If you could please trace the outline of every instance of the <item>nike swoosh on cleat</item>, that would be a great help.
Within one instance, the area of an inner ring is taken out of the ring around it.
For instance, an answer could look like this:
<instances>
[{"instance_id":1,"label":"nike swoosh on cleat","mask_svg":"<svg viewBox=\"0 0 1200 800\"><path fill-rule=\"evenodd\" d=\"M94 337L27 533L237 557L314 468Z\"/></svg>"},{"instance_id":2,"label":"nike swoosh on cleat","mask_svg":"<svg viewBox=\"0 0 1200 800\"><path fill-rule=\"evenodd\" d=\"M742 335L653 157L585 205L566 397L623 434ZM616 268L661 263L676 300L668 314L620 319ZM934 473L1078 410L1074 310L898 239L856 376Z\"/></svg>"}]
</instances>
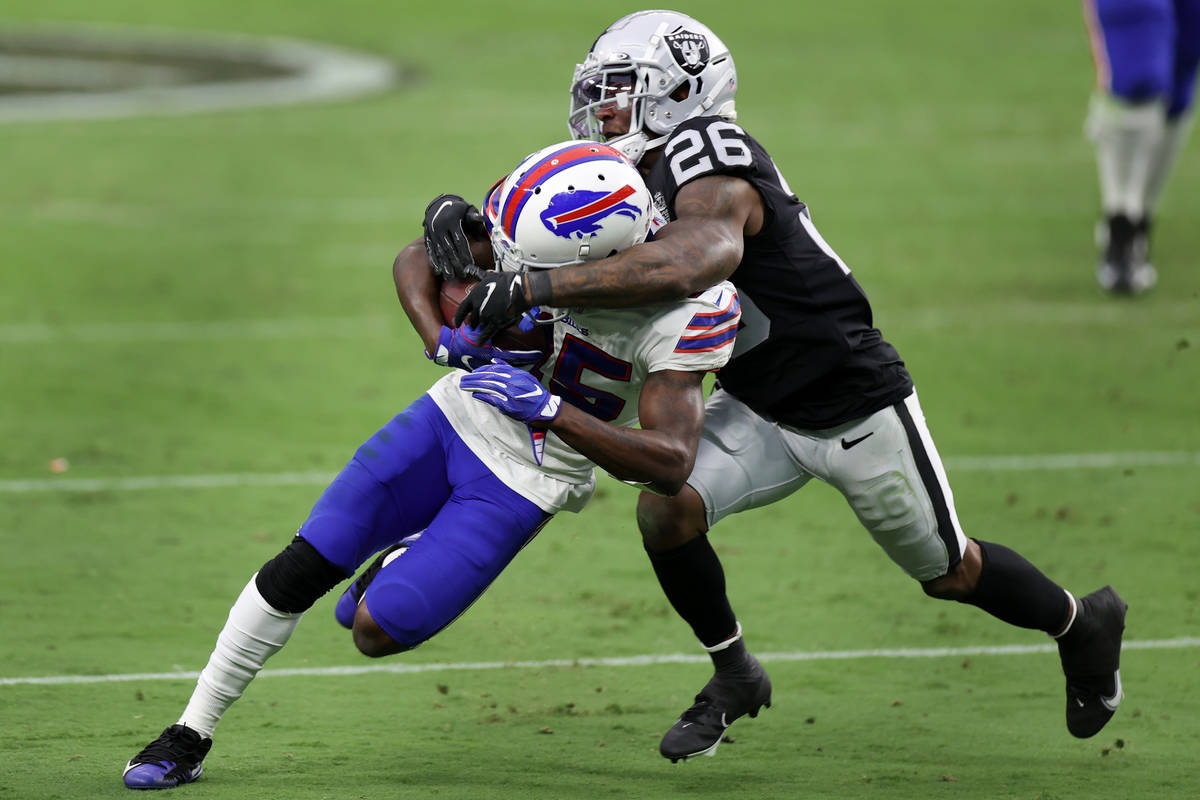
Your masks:
<instances>
[{"instance_id":1,"label":"nike swoosh on cleat","mask_svg":"<svg viewBox=\"0 0 1200 800\"><path fill-rule=\"evenodd\" d=\"M847 450L855 446L871 436L874 432L873 431L863 436L849 441L844 438L841 439L841 445L844 450Z\"/></svg>"},{"instance_id":2,"label":"nike swoosh on cleat","mask_svg":"<svg viewBox=\"0 0 1200 800\"><path fill-rule=\"evenodd\" d=\"M1082 708L1086 706L1085 702L1081 699L1079 698L1075 698L1075 700L1077 704L1080 708Z\"/></svg>"},{"instance_id":3,"label":"nike swoosh on cleat","mask_svg":"<svg viewBox=\"0 0 1200 800\"><path fill-rule=\"evenodd\" d=\"M685 728L691 726L693 723L688 722L686 723L682 723L680 727L682 728L680 729Z\"/></svg>"},{"instance_id":4,"label":"nike swoosh on cleat","mask_svg":"<svg viewBox=\"0 0 1200 800\"><path fill-rule=\"evenodd\" d=\"M1115 691L1113 695L1109 697L1100 697L1102 704L1110 711L1116 711L1123 697L1123 692L1120 679L1119 670L1114 673L1115 681Z\"/></svg>"}]
</instances>

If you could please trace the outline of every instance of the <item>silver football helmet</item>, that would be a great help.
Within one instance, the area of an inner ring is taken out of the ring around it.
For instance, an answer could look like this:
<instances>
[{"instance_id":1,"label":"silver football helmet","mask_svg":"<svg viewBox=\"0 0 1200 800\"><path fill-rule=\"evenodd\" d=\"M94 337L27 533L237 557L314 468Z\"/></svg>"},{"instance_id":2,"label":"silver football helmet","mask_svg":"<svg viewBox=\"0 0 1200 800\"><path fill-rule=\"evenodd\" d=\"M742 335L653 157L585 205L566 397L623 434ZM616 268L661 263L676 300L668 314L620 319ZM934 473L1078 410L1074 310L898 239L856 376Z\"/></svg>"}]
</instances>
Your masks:
<instances>
[{"instance_id":1,"label":"silver football helmet","mask_svg":"<svg viewBox=\"0 0 1200 800\"><path fill-rule=\"evenodd\" d=\"M647 150L663 145L671 131L686 119L708 114L735 120L736 69L728 48L704 25L684 14L662 10L635 11L615 22L596 40L584 61L576 66L573 78L568 126L574 139L604 140L602 121L597 118L596 110L614 103L621 110L632 108L629 133L607 140L636 164Z\"/></svg>"}]
</instances>

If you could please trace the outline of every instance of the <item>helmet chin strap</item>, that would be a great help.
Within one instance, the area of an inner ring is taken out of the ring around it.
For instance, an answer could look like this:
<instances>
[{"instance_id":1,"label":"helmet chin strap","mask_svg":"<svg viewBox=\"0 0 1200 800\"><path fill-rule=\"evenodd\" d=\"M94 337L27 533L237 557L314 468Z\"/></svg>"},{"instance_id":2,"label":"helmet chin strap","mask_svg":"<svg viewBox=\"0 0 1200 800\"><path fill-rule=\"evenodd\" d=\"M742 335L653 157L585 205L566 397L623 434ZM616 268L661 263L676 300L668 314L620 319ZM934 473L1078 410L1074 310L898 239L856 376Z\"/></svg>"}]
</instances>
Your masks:
<instances>
[{"instance_id":1,"label":"helmet chin strap","mask_svg":"<svg viewBox=\"0 0 1200 800\"><path fill-rule=\"evenodd\" d=\"M713 85L698 106L689 114L688 119L708 113L714 104L716 96L722 91L724 84L732 79L735 73L733 69L727 69ZM732 106L728 101L716 110L719 115L727 106ZM731 108L726 113L732 114L728 119L736 119L736 112Z\"/></svg>"},{"instance_id":2,"label":"helmet chin strap","mask_svg":"<svg viewBox=\"0 0 1200 800\"><path fill-rule=\"evenodd\" d=\"M605 143L617 149L633 163L637 165L647 152L662 146L669 139L670 133L662 135L652 139L643 131L638 131L609 140Z\"/></svg>"},{"instance_id":3,"label":"helmet chin strap","mask_svg":"<svg viewBox=\"0 0 1200 800\"><path fill-rule=\"evenodd\" d=\"M645 133L641 131L636 131L617 137L606 142L609 145L615 148L628 158L632 163L636 165L649 147L649 142Z\"/></svg>"}]
</instances>

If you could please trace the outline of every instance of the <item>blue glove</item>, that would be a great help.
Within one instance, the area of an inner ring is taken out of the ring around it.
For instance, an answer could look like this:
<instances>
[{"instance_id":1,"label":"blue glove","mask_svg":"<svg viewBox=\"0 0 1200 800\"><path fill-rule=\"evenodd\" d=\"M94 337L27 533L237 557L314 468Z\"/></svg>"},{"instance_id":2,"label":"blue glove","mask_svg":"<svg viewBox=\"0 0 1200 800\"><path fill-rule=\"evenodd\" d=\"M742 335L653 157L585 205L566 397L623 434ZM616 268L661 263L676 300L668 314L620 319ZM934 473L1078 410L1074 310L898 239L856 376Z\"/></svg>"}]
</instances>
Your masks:
<instances>
[{"instance_id":1,"label":"blue glove","mask_svg":"<svg viewBox=\"0 0 1200 800\"><path fill-rule=\"evenodd\" d=\"M496 358L515 364L532 364L542 358L544 354L537 350L508 350L495 347L482 338L480 329L464 325L458 328L442 327L439 333L436 349L432 355L426 351L426 356L439 365L462 369L470 371L481 365L487 365Z\"/></svg>"},{"instance_id":2,"label":"blue glove","mask_svg":"<svg viewBox=\"0 0 1200 800\"><path fill-rule=\"evenodd\" d=\"M478 368L460 379L460 388L473 394L474 398L500 409L506 415L525 424L548 423L557 417L561 408L561 397L551 393L529 373L501 361L496 361Z\"/></svg>"}]
</instances>

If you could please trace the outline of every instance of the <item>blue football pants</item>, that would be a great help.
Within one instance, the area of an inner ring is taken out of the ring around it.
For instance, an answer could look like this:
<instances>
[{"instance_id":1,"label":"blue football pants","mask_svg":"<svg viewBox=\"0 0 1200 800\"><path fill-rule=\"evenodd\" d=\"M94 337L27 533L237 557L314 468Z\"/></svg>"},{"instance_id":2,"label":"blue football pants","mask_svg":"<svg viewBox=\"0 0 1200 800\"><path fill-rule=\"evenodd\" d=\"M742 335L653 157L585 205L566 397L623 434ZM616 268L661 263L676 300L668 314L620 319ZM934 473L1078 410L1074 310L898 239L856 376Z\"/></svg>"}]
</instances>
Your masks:
<instances>
[{"instance_id":1,"label":"blue football pants","mask_svg":"<svg viewBox=\"0 0 1200 800\"><path fill-rule=\"evenodd\" d=\"M463 443L432 399L425 394L366 441L320 497L299 532L324 557L350 574L377 552L420 530L424 534L401 556L383 568L369 586L364 599L374 620L394 641L412 648L442 630L478 598L549 518L549 514L501 482Z\"/></svg>"}]
</instances>

